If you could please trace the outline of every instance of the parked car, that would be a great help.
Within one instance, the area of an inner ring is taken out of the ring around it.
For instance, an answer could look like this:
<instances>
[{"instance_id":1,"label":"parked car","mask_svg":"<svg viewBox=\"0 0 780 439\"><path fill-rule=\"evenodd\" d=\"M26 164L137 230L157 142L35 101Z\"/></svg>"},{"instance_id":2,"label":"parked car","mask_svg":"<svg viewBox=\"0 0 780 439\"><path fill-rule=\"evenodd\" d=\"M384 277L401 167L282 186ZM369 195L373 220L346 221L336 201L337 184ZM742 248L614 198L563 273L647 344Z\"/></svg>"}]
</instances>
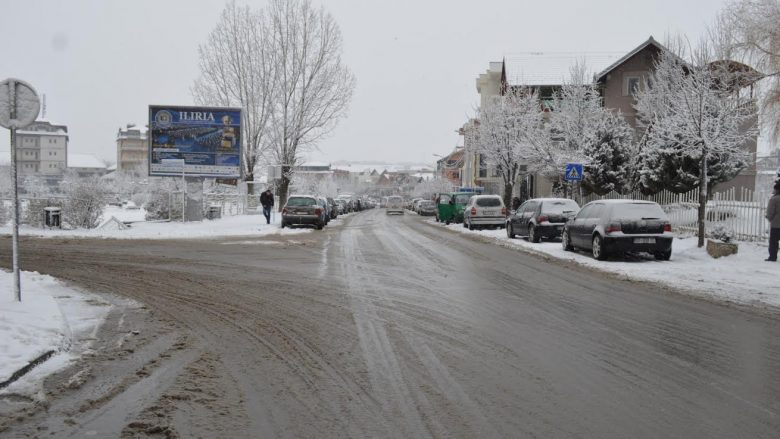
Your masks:
<instances>
[{"instance_id":1,"label":"parked car","mask_svg":"<svg viewBox=\"0 0 780 439\"><path fill-rule=\"evenodd\" d=\"M443 222L448 225L452 222L462 222L464 209L469 200L475 194L470 192L456 192L454 193L442 193L438 195L436 218L437 222Z\"/></svg>"},{"instance_id":2,"label":"parked car","mask_svg":"<svg viewBox=\"0 0 780 439\"><path fill-rule=\"evenodd\" d=\"M338 213L340 214L344 214L348 213L348 204L346 200L342 199L336 199L335 201L338 208Z\"/></svg>"},{"instance_id":3,"label":"parked car","mask_svg":"<svg viewBox=\"0 0 780 439\"><path fill-rule=\"evenodd\" d=\"M321 206L325 213L325 224L328 224L331 219L331 210L326 198L321 196L317 196L318 205Z\"/></svg>"},{"instance_id":4,"label":"parked car","mask_svg":"<svg viewBox=\"0 0 780 439\"><path fill-rule=\"evenodd\" d=\"M587 204L565 225L562 236L562 243L564 250L585 249L591 251L594 258L601 260L606 259L608 255L630 252L647 252L653 254L657 260L667 260L671 257L673 237L671 225L665 213L657 203L639 200L599 200Z\"/></svg>"},{"instance_id":5,"label":"parked car","mask_svg":"<svg viewBox=\"0 0 780 439\"><path fill-rule=\"evenodd\" d=\"M559 198L539 198L529 200L524 203L511 215L507 219L506 226L507 236L514 239L516 235L526 236L530 242L538 243L541 238L555 239L561 236L565 223L579 211L579 206L574 200Z\"/></svg>"},{"instance_id":6,"label":"parked car","mask_svg":"<svg viewBox=\"0 0 780 439\"><path fill-rule=\"evenodd\" d=\"M306 195L291 195L282 210L282 216L281 227L296 225L312 225L321 230L326 224L325 214L326 216L325 208L320 203L317 197Z\"/></svg>"},{"instance_id":7,"label":"parked car","mask_svg":"<svg viewBox=\"0 0 780 439\"><path fill-rule=\"evenodd\" d=\"M436 205L432 201L428 200L422 200L417 205L417 213L422 216L432 216L436 214Z\"/></svg>"},{"instance_id":8,"label":"parked car","mask_svg":"<svg viewBox=\"0 0 780 439\"><path fill-rule=\"evenodd\" d=\"M339 214L339 210L338 205L332 197L326 197L327 202L328 202L331 219L335 219L337 218Z\"/></svg>"},{"instance_id":9,"label":"parked car","mask_svg":"<svg viewBox=\"0 0 780 439\"><path fill-rule=\"evenodd\" d=\"M404 205L403 198L399 196L388 196L386 204L386 213L389 214L393 213L404 214Z\"/></svg>"},{"instance_id":10,"label":"parked car","mask_svg":"<svg viewBox=\"0 0 780 439\"><path fill-rule=\"evenodd\" d=\"M490 227L503 227L506 221L507 211L501 197L497 195L473 195L466 205L463 214L463 226L473 231L475 227L479 228Z\"/></svg>"},{"instance_id":11,"label":"parked car","mask_svg":"<svg viewBox=\"0 0 780 439\"><path fill-rule=\"evenodd\" d=\"M412 211L416 211L416 207L418 202L423 200L423 198L413 198L409 203L407 207L408 209Z\"/></svg>"}]
</instances>

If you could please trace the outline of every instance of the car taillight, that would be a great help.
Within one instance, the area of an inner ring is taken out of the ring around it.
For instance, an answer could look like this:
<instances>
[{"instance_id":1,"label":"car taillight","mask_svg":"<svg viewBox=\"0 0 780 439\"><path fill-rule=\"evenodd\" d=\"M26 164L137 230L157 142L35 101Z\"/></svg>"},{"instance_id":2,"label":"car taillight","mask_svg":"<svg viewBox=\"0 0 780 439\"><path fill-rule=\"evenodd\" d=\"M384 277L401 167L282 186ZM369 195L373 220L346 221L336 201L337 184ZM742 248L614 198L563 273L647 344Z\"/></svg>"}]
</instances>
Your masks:
<instances>
[{"instance_id":1,"label":"car taillight","mask_svg":"<svg viewBox=\"0 0 780 439\"><path fill-rule=\"evenodd\" d=\"M502 216L507 216L507 210L504 206L501 211Z\"/></svg>"},{"instance_id":2,"label":"car taillight","mask_svg":"<svg viewBox=\"0 0 780 439\"><path fill-rule=\"evenodd\" d=\"M475 207L472 207L471 210L471 215L476 215L477 213L477 211Z\"/></svg>"},{"instance_id":3,"label":"car taillight","mask_svg":"<svg viewBox=\"0 0 780 439\"><path fill-rule=\"evenodd\" d=\"M615 224L609 224L606 229L606 233L620 232L622 230L621 228L621 224L617 223Z\"/></svg>"},{"instance_id":4,"label":"car taillight","mask_svg":"<svg viewBox=\"0 0 780 439\"><path fill-rule=\"evenodd\" d=\"M539 223L544 222L548 220L548 217L543 215L542 215L537 218L537 223Z\"/></svg>"},{"instance_id":5,"label":"car taillight","mask_svg":"<svg viewBox=\"0 0 780 439\"><path fill-rule=\"evenodd\" d=\"M607 228L606 232L609 233L619 232L621 230L620 228L620 224L611 224L607 226Z\"/></svg>"},{"instance_id":6,"label":"car taillight","mask_svg":"<svg viewBox=\"0 0 780 439\"><path fill-rule=\"evenodd\" d=\"M316 209L315 210L315 214L319 216L320 214L321 216L322 210L323 209L318 208Z\"/></svg>"},{"instance_id":7,"label":"car taillight","mask_svg":"<svg viewBox=\"0 0 780 439\"><path fill-rule=\"evenodd\" d=\"M670 223L665 223L663 227L663 231L666 232L672 232L672 227Z\"/></svg>"}]
</instances>

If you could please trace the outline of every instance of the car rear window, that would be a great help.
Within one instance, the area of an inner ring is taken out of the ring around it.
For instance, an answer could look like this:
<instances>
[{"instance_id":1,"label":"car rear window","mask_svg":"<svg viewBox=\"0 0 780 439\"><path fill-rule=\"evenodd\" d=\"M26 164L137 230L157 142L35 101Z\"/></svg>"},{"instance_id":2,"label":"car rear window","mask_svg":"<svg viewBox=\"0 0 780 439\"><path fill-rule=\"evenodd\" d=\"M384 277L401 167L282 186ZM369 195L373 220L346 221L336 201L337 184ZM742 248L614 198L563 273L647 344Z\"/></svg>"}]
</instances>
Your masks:
<instances>
[{"instance_id":1,"label":"car rear window","mask_svg":"<svg viewBox=\"0 0 780 439\"><path fill-rule=\"evenodd\" d=\"M469 200L473 195L465 194L458 194L460 195L455 195L455 204L467 204Z\"/></svg>"},{"instance_id":2,"label":"car rear window","mask_svg":"<svg viewBox=\"0 0 780 439\"><path fill-rule=\"evenodd\" d=\"M431 201L421 201L419 204L420 207L433 207L433 202Z\"/></svg>"},{"instance_id":3,"label":"car rear window","mask_svg":"<svg viewBox=\"0 0 780 439\"><path fill-rule=\"evenodd\" d=\"M477 206L482 207L499 207L503 204L502 203L500 198L490 197L486 197L488 198L477 198L476 203Z\"/></svg>"},{"instance_id":4,"label":"car rear window","mask_svg":"<svg viewBox=\"0 0 780 439\"><path fill-rule=\"evenodd\" d=\"M287 206L309 206L316 205L315 199L307 197L292 197L288 199Z\"/></svg>"},{"instance_id":5,"label":"car rear window","mask_svg":"<svg viewBox=\"0 0 780 439\"><path fill-rule=\"evenodd\" d=\"M541 212L544 214L551 214L576 213L579 209L579 207L575 201L571 200L559 200L554 201L544 201L542 204L542 208Z\"/></svg>"},{"instance_id":6,"label":"car rear window","mask_svg":"<svg viewBox=\"0 0 780 439\"><path fill-rule=\"evenodd\" d=\"M613 206L611 216L613 219L624 220L634 220L665 219L666 215L657 203L626 203L624 204L618 204Z\"/></svg>"}]
</instances>

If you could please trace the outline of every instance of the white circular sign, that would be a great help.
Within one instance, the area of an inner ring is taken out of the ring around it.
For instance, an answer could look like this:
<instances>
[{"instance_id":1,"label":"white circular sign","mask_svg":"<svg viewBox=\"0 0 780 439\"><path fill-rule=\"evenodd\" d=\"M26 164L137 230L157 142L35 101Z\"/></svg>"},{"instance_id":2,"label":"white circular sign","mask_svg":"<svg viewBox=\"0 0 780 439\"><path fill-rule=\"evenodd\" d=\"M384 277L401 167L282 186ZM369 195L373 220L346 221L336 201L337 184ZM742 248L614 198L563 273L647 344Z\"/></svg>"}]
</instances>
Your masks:
<instances>
[{"instance_id":1,"label":"white circular sign","mask_svg":"<svg viewBox=\"0 0 780 439\"><path fill-rule=\"evenodd\" d=\"M24 81L16 79L10 78L0 82L0 126L7 128L22 128L28 126L36 120L40 110L40 101L36 92L31 85ZM12 119L12 110L14 110L14 116Z\"/></svg>"}]
</instances>

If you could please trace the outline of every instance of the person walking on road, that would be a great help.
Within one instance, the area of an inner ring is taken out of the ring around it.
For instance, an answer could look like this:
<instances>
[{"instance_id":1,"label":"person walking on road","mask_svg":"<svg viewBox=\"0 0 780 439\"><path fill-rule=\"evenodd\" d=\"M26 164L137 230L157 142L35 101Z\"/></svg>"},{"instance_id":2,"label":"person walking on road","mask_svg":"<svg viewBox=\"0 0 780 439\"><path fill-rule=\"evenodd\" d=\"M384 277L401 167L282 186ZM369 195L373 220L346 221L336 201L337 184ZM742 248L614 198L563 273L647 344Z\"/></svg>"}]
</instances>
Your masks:
<instances>
[{"instance_id":1,"label":"person walking on road","mask_svg":"<svg viewBox=\"0 0 780 439\"><path fill-rule=\"evenodd\" d=\"M765 261L777 261L778 247L780 240L780 179L774 184L774 195L769 199L767 207L766 216L767 219L770 223L769 246L769 256Z\"/></svg>"},{"instance_id":2,"label":"person walking on road","mask_svg":"<svg viewBox=\"0 0 780 439\"><path fill-rule=\"evenodd\" d=\"M274 197L272 192L270 188L261 194L260 198L260 202L263 208L263 214L266 218L267 224L270 224L271 212L272 207L273 209L274 203Z\"/></svg>"}]
</instances>

